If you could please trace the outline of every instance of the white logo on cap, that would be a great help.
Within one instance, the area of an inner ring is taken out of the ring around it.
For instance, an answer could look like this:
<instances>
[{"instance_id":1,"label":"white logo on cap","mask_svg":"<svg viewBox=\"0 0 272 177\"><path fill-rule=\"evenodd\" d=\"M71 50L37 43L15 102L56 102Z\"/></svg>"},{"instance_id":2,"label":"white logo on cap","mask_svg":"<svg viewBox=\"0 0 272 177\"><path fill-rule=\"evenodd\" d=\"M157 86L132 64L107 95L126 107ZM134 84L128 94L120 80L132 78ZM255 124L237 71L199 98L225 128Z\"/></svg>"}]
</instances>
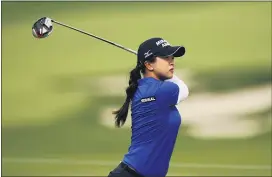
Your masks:
<instances>
[{"instance_id":1,"label":"white logo on cap","mask_svg":"<svg viewBox=\"0 0 272 177\"><path fill-rule=\"evenodd\" d=\"M144 57L146 58L153 54L150 49L149 52L148 50L145 54L144 52Z\"/></svg>"},{"instance_id":2,"label":"white logo on cap","mask_svg":"<svg viewBox=\"0 0 272 177\"><path fill-rule=\"evenodd\" d=\"M157 46L162 45L162 47L169 46L170 46L170 42L169 44L168 41L162 39L162 40L157 41L156 44Z\"/></svg>"}]
</instances>

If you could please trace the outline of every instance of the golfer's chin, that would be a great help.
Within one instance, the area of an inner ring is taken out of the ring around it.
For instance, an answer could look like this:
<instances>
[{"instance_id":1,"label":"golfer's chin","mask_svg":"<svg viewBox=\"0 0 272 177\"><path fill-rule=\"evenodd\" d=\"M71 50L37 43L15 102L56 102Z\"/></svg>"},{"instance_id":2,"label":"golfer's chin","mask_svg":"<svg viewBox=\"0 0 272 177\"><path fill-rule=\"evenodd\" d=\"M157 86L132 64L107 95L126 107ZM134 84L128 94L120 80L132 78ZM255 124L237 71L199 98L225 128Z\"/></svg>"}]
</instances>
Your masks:
<instances>
[{"instance_id":1,"label":"golfer's chin","mask_svg":"<svg viewBox=\"0 0 272 177\"><path fill-rule=\"evenodd\" d=\"M168 79L171 79L172 78L174 74L174 70L170 70L167 74Z\"/></svg>"},{"instance_id":2,"label":"golfer's chin","mask_svg":"<svg viewBox=\"0 0 272 177\"><path fill-rule=\"evenodd\" d=\"M168 72L168 73L161 77L160 80L167 80L173 78L174 73L172 72Z\"/></svg>"}]
</instances>

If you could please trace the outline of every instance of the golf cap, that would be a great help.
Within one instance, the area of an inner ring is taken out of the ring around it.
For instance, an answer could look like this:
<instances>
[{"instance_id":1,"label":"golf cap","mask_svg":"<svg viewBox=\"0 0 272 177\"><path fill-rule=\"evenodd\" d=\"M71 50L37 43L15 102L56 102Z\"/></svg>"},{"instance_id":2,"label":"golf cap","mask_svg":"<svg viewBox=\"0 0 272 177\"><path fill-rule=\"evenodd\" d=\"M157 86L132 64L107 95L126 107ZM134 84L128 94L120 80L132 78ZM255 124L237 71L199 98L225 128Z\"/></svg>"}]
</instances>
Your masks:
<instances>
[{"instance_id":1,"label":"golf cap","mask_svg":"<svg viewBox=\"0 0 272 177\"><path fill-rule=\"evenodd\" d=\"M183 56L185 53L185 47L181 46L172 46L165 40L161 38L157 37L155 38L151 38L145 41L139 46L137 56L138 62L142 64L146 61L151 59L154 57L169 57L167 56L179 57Z\"/></svg>"}]
</instances>

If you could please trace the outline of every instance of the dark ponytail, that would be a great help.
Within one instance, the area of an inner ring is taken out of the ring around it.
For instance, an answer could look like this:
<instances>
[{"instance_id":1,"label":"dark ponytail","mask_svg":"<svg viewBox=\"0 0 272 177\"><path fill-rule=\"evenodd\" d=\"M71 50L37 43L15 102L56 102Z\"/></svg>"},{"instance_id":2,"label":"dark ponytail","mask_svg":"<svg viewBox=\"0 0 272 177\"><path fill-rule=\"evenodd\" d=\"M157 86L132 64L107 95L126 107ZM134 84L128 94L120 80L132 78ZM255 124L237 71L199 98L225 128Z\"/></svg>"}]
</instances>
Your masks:
<instances>
[{"instance_id":1,"label":"dark ponytail","mask_svg":"<svg viewBox=\"0 0 272 177\"><path fill-rule=\"evenodd\" d=\"M126 98L124 103L122 107L118 110L113 112L113 114L116 114L115 119L115 124L117 127L121 127L125 122L127 117L130 103L137 89L138 85L138 80L141 79L141 68L142 68L140 64L136 64L138 65L132 70L130 72L129 86L126 89Z\"/></svg>"}]
</instances>

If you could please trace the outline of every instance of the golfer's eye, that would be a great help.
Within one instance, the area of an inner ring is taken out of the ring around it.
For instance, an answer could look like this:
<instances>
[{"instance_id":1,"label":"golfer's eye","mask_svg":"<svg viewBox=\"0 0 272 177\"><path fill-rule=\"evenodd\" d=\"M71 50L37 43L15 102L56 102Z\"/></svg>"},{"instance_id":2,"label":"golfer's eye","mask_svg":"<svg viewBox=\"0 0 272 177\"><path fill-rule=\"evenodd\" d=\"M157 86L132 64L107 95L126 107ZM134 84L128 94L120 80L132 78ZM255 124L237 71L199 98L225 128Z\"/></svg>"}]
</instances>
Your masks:
<instances>
[{"instance_id":1,"label":"golfer's eye","mask_svg":"<svg viewBox=\"0 0 272 177\"><path fill-rule=\"evenodd\" d=\"M163 58L168 61L174 60L174 57L170 56L168 57Z\"/></svg>"}]
</instances>

